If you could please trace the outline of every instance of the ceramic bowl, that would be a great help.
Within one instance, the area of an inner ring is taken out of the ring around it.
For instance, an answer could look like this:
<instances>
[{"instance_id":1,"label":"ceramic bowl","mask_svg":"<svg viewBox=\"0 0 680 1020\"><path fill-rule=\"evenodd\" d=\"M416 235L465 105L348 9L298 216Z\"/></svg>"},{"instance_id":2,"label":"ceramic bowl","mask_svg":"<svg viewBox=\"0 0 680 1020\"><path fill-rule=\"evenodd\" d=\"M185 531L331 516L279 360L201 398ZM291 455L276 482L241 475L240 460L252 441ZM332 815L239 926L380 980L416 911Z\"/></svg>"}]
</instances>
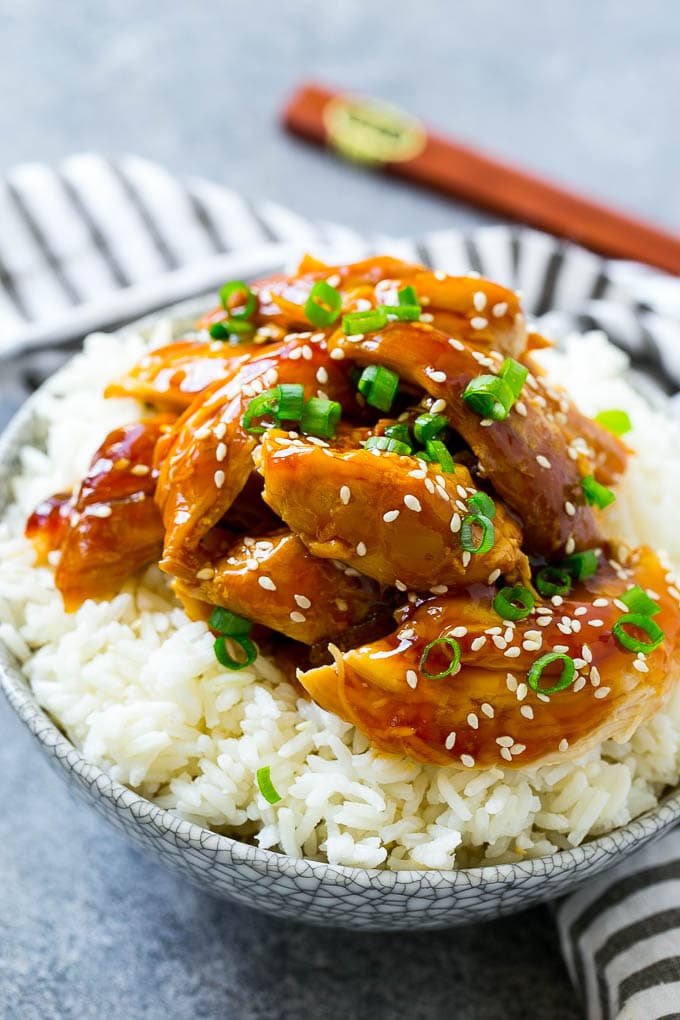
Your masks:
<instances>
[{"instance_id":1,"label":"ceramic bowl","mask_svg":"<svg viewBox=\"0 0 680 1020\"><path fill-rule=\"evenodd\" d=\"M0 644L0 682L10 703L55 771L81 799L147 852L208 891L270 913L320 925L365 930L434 929L497 917L563 894L621 860L680 820L680 790L673 791L657 806L624 827L573 849L534 860L455 871L385 871L352 868L296 859L234 840L182 820L119 784L81 754L39 707L15 657ZM26 442L40 446L44 441L44 428L36 411L36 398L29 399L0 438L0 516L10 500L10 479L18 468L18 451ZM185 304L169 312L190 314Z\"/></svg>"}]
</instances>

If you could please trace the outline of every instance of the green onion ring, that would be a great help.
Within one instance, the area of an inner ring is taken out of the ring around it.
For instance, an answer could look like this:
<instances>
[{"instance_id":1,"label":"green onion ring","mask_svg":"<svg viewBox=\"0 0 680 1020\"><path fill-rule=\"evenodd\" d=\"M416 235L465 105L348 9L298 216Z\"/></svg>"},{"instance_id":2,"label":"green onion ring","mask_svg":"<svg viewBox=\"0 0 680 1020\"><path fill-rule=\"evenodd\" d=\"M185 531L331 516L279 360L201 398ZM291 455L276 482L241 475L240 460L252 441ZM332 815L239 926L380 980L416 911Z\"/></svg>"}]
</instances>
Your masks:
<instances>
[{"instance_id":1,"label":"green onion ring","mask_svg":"<svg viewBox=\"0 0 680 1020\"><path fill-rule=\"evenodd\" d=\"M463 550L476 555L480 555L486 553L492 549L495 541L495 531L493 523L486 515L474 513L465 517L462 522L460 534L460 543ZM475 544L474 530L475 526L480 527L482 532L479 542Z\"/></svg>"},{"instance_id":2,"label":"green onion ring","mask_svg":"<svg viewBox=\"0 0 680 1020\"><path fill-rule=\"evenodd\" d=\"M516 621L522 620L529 616L535 604L535 598L529 589L522 585L503 587L495 597L493 603L494 610L504 619Z\"/></svg>"},{"instance_id":3,"label":"green onion ring","mask_svg":"<svg viewBox=\"0 0 680 1020\"><path fill-rule=\"evenodd\" d=\"M454 672L460 663L461 657L461 651L459 643L453 638L449 637L442 637L434 640L427 644L423 652L420 662L420 671L425 678L432 680L438 680L450 675ZM445 670L439 673L433 674L426 671L426 662L433 648L445 645L452 653L453 657Z\"/></svg>"},{"instance_id":4,"label":"green onion ring","mask_svg":"<svg viewBox=\"0 0 680 1020\"><path fill-rule=\"evenodd\" d=\"M214 648L215 656L222 666L232 671L239 671L251 665L257 657L257 649L253 642L247 636L241 635L237 636L233 635L229 639L241 648L245 655L245 659L241 661L234 659L230 654L227 649L225 636L221 636L216 639L214 643Z\"/></svg>"},{"instance_id":5,"label":"green onion ring","mask_svg":"<svg viewBox=\"0 0 680 1020\"><path fill-rule=\"evenodd\" d=\"M322 328L335 322L340 314L342 306L342 296L338 290L325 281L318 281L311 289L304 307L305 315L312 324Z\"/></svg>"},{"instance_id":6,"label":"green onion ring","mask_svg":"<svg viewBox=\"0 0 680 1020\"><path fill-rule=\"evenodd\" d=\"M229 314L230 318L237 320L246 320L250 318L255 310L257 305L257 298L253 291L242 281L235 280L227 283L220 288L220 300L225 311ZM229 300L233 295L243 295L245 298L245 303L242 312L236 312L230 307Z\"/></svg>"},{"instance_id":7,"label":"green onion ring","mask_svg":"<svg viewBox=\"0 0 680 1020\"><path fill-rule=\"evenodd\" d=\"M574 662L568 655L561 653L548 653L534 662L527 675L527 684L535 692L546 695L556 693L569 687L575 679L575 667ZM562 674L555 685L549 688L538 686L543 672L549 665L558 661L564 662Z\"/></svg>"},{"instance_id":8,"label":"green onion ring","mask_svg":"<svg viewBox=\"0 0 680 1020\"><path fill-rule=\"evenodd\" d=\"M629 651L637 653L649 653L655 650L662 642L665 636L663 631L651 617L638 613L630 613L621 615L612 628L612 633L621 646ZM625 626L633 626L645 632L650 638L650 642L644 642L627 633Z\"/></svg>"}]
</instances>

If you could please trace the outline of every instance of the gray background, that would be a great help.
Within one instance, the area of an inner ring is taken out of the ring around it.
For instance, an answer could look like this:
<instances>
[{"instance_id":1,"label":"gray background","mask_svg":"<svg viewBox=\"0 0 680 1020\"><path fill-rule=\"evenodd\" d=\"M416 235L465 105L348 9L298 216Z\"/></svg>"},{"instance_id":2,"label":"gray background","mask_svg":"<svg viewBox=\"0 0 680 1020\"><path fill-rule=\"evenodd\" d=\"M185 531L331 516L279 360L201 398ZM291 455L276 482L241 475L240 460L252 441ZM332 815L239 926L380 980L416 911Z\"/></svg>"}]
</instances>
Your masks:
<instances>
[{"instance_id":1,"label":"gray background","mask_svg":"<svg viewBox=\"0 0 680 1020\"><path fill-rule=\"evenodd\" d=\"M0 0L0 172L21 160L54 160L76 151L133 152L161 161L176 172L207 175L256 197L268 196L307 214L398 234L480 221L481 214L352 168L282 135L276 121L283 99L302 78L313 77L387 97L426 118L433 126L680 229L680 190L677 186L680 5L665 2L500 0L395 2L346 0L320 5L309 1L249 3L173 0L144 5L132 0ZM68 795L35 751L19 723L2 703L0 717L0 1016L15 1018L259 1018L421 1018L574 1020L581 1015L565 974L548 911L534 910L504 921L433 934L384 936L317 931L251 913L201 894L141 856Z\"/></svg>"}]
</instances>

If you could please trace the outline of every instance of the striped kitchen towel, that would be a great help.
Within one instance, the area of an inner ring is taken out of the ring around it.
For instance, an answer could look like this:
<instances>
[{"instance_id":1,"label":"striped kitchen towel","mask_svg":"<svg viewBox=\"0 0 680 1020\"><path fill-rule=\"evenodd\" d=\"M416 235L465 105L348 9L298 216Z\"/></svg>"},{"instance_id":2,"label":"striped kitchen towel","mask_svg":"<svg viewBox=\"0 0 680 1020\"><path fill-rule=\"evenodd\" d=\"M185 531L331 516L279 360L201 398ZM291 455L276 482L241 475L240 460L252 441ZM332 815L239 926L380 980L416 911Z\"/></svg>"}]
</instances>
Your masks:
<instances>
[{"instance_id":1,"label":"striped kitchen towel","mask_svg":"<svg viewBox=\"0 0 680 1020\"><path fill-rule=\"evenodd\" d=\"M466 235L447 229L416 240L367 236L332 223L312 223L273 203L251 202L218 185L202 180L180 181L156 165L134 157L112 160L82 153L53 168L40 164L21 165L0 181L0 417L5 416L79 345L85 332L113 327L179 300L209 292L232 274L254 277L280 268L308 249L331 261L351 260L379 250L455 273L476 271L522 291L527 312L547 332L559 336L574 329L601 328L626 351L653 400L666 393L680 412L680 286L675 279L634 264L609 262L582 249L528 229L504 226L483 227ZM652 1020L680 1016L680 832L675 831L565 899L554 909L565 960L590 1020Z\"/></svg>"}]
</instances>

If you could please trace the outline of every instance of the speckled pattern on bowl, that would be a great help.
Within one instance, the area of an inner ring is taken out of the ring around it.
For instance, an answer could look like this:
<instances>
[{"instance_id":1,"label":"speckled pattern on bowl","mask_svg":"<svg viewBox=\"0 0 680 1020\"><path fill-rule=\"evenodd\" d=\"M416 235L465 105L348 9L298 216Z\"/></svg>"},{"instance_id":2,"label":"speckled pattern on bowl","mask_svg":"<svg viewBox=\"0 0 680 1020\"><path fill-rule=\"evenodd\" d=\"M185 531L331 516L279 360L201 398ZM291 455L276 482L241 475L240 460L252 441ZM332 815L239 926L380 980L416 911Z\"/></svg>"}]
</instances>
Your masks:
<instances>
[{"instance_id":1,"label":"speckled pattern on bowl","mask_svg":"<svg viewBox=\"0 0 680 1020\"><path fill-rule=\"evenodd\" d=\"M453 871L388 871L360 869L300 860L239 842L184 821L111 779L102 769L87 760L40 709L14 656L0 643L0 682L10 703L58 774L68 783L71 789L132 841L208 891L278 915L319 925L365 930L435 929L500 916L567 892L581 882L616 863L669 828L680 819L680 789L669 793L658 806L620 829L577 848L526 862ZM0 439L0 516L10 500L10 479L18 468L18 451L25 442L40 446L46 434L31 398L17 414ZM190 307L185 304L167 310L174 315L191 315Z\"/></svg>"}]
</instances>

